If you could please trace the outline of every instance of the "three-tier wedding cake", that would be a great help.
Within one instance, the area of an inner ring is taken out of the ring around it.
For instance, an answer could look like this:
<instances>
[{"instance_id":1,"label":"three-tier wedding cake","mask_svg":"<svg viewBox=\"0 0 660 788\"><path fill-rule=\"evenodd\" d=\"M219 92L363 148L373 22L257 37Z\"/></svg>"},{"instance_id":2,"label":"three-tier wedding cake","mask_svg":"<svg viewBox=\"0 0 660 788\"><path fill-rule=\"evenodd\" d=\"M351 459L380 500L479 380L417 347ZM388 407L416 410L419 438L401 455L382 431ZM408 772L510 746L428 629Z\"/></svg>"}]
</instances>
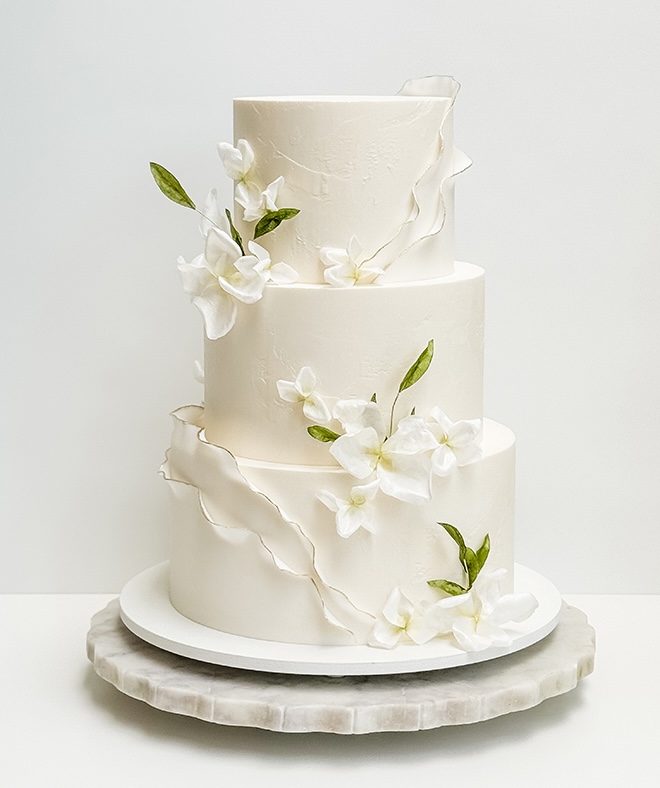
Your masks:
<instances>
[{"instance_id":1,"label":"three-tier wedding cake","mask_svg":"<svg viewBox=\"0 0 660 788\"><path fill-rule=\"evenodd\" d=\"M225 210L213 190L200 210L205 251L190 262L178 259L184 288L203 315L205 329L204 406L185 406L174 413L174 436L162 472L173 494L169 586L171 603L180 614L207 627L240 636L287 643L411 648L441 637L469 652L508 642L507 623L527 618L537 605L532 595L513 591L514 437L509 428L483 418L484 272L474 264L453 261L453 180L470 162L453 144L452 113L459 85L447 76L408 81L396 96L242 98L234 101L234 142L218 145L223 169L234 182L234 205ZM177 180L160 165L151 164L158 185L173 201L196 208Z\"/></svg>"}]
</instances>

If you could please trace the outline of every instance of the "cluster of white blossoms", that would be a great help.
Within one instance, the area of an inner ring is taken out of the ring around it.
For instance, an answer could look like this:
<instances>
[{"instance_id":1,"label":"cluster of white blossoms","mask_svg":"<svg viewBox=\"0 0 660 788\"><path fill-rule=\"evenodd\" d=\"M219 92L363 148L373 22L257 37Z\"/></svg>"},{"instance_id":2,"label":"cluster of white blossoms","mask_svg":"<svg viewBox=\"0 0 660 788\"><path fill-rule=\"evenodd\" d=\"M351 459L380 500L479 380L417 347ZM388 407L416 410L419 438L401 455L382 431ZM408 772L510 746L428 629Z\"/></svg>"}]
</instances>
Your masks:
<instances>
[{"instance_id":1,"label":"cluster of white blossoms","mask_svg":"<svg viewBox=\"0 0 660 788\"><path fill-rule=\"evenodd\" d=\"M277 210L276 202L280 191L284 183L284 178L280 176L265 187L259 182L255 173L255 156L251 146L245 139L238 139L236 147L224 142L218 144L218 152L226 173L235 183L235 200L243 209L243 219L247 222L259 220L268 212Z\"/></svg>"},{"instance_id":2,"label":"cluster of white blossoms","mask_svg":"<svg viewBox=\"0 0 660 788\"><path fill-rule=\"evenodd\" d=\"M427 420L417 415L408 415L397 422L396 427L390 430L376 402L363 400L340 400L330 409L316 389L317 379L310 367L303 367L294 381L278 380L277 387L282 400L302 403L303 413L308 420L324 424L333 419L340 424L343 434L321 428L325 440L331 444L329 451L338 464L359 482L342 497L326 490L320 491L318 498L335 513L337 532L346 538L361 528L374 530L374 501L377 491L404 502L418 504L430 500L432 474L446 476L455 468L477 460L481 453L477 440L481 427L481 419L453 422L438 408L433 408Z\"/></svg>"},{"instance_id":3,"label":"cluster of white blossoms","mask_svg":"<svg viewBox=\"0 0 660 788\"><path fill-rule=\"evenodd\" d=\"M397 587L392 591L374 628L370 644L391 649L405 636L420 646L438 636L451 636L460 649L474 653L494 646L507 647L513 639L505 626L512 622L520 622L529 618L539 605L537 599L530 593L501 593L501 585L507 573L506 569L500 569L491 573L479 576L470 590L463 594L448 597L433 603L429 602L416 606Z\"/></svg>"},{"instance_id":4,"label":"cluster of white blossoms","mask_svg":"<svg viewBox=\"0 0 660 788\"><path fill-rule=\"evenodd\" d=\"M225 336L235 324L237 313L237 302L252 304L261 299L266 283L289 284L298 280L298 275L291 266L282 262L273 264L267 251L254 240L248 241L246 251L234 238L227 214L220 209L215 188L207 195L199 228L205 240L204 252L188 263L182 256L178 258L177 263L184 289L204 317L206 335L213 340ZM279 179L256 198L255 185L249 178L254 162L254 154L246 140L239 140L237 149L225 142L219 144L220 155L228 175L238 181L236 188L236 200L245 208L244 217L248 222L258 219L275 207L275 200L283 179Z\"/></svg>"},{"instance_id":5,"label":"cluster of white blossoms","mask_svg":"<svg viewBox=\"0 0 660 788\"><path fill-rule=\"evenodd\" d=\"M324 275L325 281L335 287L344 288L351 287L357 284L369 284L373 282L384 273L383 269L369 266L366 260L360 261L363 248L354 234L348 242L346 249L327 247L320 248L320 257L326 268Z\"/></svg>"}]
</instances>

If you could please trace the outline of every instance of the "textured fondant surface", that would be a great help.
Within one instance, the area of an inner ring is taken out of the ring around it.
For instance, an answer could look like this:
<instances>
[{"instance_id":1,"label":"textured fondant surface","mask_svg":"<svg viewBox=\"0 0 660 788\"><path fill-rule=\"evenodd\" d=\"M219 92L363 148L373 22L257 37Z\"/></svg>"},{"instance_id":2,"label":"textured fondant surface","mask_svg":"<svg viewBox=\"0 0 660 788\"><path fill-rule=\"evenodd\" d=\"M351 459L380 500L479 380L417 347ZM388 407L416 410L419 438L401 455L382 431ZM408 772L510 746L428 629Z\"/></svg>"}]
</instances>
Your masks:
<instances>
[{"instance_id":1,"label":"textured fondant surface","mask_svg":"<svg viewBox=\"0 0 660 788\"><path fill-rule=\"evenodd\" d=\"M422 384L402 394L399 412L409 412L412 407L425 416L433 406L440 406L453 420L481 418L483 401L483 354L484 276L481 267L459 262L453 275L431 281L407 284L358 286L347 290L323 286L268 286L258 304L240 306L236 325L226 337L205 343L205 426L208 439L242 457L288 463L328 464L327 447L309 438L306 429L309 424L301 410L278 398L277 379L293 380L302 367L311 366L318 379L318 390L331 404L338 399L369 399L375 391L383 406L393 400L402 376L431 339L435 341L435 356Z\"/></svg>"},{"instance_id":2,"label":"textured fondant surface","mask_svg":"<svg viewBox=\"0 0 660 788\"><path fill-rule=\"evenodd\" d=\"M374 257L380 267L392 269L388 277L393 281L431 278L450 273L453 265L453 196L450 188L441 188L454 173L457 163L452 143L451 112L458 85L448 78L439 86L440 96L252 98L234 100L234 140L247 139L255 152L255 174L265 185L283 175L285 183L279 197L279 204L301 209L296 219L263 240L275 261L284 260L298 271L303 282L323 282L323 268L319 253L322 247L345 247L352 234L358 237L368 258ZM414 188L421 193L422 210L415 202ZM411 247L426 237L427 242L417 249ZM424 175L433 188L425 192Z\"/></svg>"},{"instance_id":3,"label":"textured fondant surface","mask_svg":"<svg viewBox=\"0 0 660 788\"><path fill-rule=\"evenodd\" d=\"M382 731L411 731L476 722L531 707L551 697L570 691L593 670L594 634L583 613L574 607L564 606L556 629L541 642L514 654L480 664L416 674L346 678L330 678L263 673L223 667L198 662L163 651L139 639L124 626L119 617L119 604L117 599L94 616L87 640L87 654L97 673L127 695L144 701L157 708L225 725L247 726L285 732L324 732L358 734Z\"/></svg>"}]
</instances>

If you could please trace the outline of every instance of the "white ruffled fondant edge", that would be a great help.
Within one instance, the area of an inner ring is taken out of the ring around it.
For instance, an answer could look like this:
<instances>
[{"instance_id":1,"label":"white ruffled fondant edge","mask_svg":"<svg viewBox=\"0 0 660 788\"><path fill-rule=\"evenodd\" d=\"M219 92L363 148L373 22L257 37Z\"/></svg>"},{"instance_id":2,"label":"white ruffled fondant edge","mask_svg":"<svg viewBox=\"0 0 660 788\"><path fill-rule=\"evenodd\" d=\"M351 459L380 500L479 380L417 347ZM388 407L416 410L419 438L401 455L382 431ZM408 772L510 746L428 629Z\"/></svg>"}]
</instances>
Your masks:
<instances>
[{"instance_id":1,"label":"white ruffled fondant edge","mask_svg":"<svg viewBox=\"0 0 660 788\"><path fill-rule=\"evenodd\" d=\"M451 76L431 76L421 78L408 80L396 95L415 96L444 97L450 98L450 104L443 117L438 133L440 141L440 148L438 156L426 169L412 188L414 206L408 219L399 228L393 236L365 261L373 264L387 271L404 255L417 244L442 232L445 225L447 213L445 195L446 186L453 178L467 170L472 163L468 156L453 146L452 155L454 165L451 172L439 184L440 210L429 231L413 239L402 239L404 231L416 222L422 211L422 203L419 192L420 186L432 170L439 165L445 153L445 147L443 133L445 122L455 103L461 85ZM387 251L390 262L384 262L378 257L384 257ZM392 246L396 246L398 240L400 246L392 256Z\"/></svg>"},{"instance_id":2,"label":"white ruffled fondant edge","mask_svg":"<svg viewBox=\"0 0 660 788\"><path fill-rule=\"evenodd\" d=\"M324 619L332 626L348 634L354 642L364 642L365 634L372 628L375 619L373 615L356 607L344 592L326 583L320 574L316 562L316 549L299 525L285 516L280 507L246 478L238 466L237 460L231 452L206 440L204 436L203 417L203 407L195 405L181 407L171 414L175 423L175 440L177 432L194 432L194 438L198 451L202 446L207 451L222 453L231 463L237 475L252 494L258 495L272 507L281 521L292 529L293 533L298 535L304 552L310 551L309 559L310 565L307 571L296 570L278 556L276 551L267 545L262 535L253 529L246 526L241 529L248 531L256 536L278 570L309 579L318 595ZM200 510L205 520L213 527L232 529L239 526L231 526L215 522L211 516L205 503L203 490L193 483L176 477L171 457L172 449L166 451L166 458L159 472L168 483L185 484L197 491ZM345 603L342 610L336 610L340 603L332 596L339 596ZM348 614L352 619L350 624L344 620ZM356 630L361 630L361 635L357 634Z\"/></svg>"}]
</instances>

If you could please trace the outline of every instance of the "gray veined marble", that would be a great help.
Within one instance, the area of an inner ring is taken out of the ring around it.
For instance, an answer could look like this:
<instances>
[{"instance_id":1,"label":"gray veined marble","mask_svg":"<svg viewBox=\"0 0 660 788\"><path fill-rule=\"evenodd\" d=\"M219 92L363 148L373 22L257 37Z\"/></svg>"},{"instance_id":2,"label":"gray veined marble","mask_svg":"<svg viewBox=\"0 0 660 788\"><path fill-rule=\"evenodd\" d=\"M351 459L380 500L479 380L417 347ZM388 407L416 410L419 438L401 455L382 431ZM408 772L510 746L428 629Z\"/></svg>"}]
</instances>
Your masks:
<instances>
[{"instance_id":1,"label":"gray veined marble","mask_svg":"<svg viewBox=\"0 0 660 788\"><path fill-rule=\"evenodd\" d=\"M545 699L570 691L594 669L594 632L582 611L564 604L557 628L542 641L526 649L495 660L444 670L402 675L336 678L262 673L197 662L159 649L134 636L120 621L118 599L94 616L87 640L87 654L97 674L124 693L160 709L226 725L255 727L284 732L328 732L351 734L385 731L414 731L450 725L472 723L535 706Z\"/></svg>"}]
</instances>

